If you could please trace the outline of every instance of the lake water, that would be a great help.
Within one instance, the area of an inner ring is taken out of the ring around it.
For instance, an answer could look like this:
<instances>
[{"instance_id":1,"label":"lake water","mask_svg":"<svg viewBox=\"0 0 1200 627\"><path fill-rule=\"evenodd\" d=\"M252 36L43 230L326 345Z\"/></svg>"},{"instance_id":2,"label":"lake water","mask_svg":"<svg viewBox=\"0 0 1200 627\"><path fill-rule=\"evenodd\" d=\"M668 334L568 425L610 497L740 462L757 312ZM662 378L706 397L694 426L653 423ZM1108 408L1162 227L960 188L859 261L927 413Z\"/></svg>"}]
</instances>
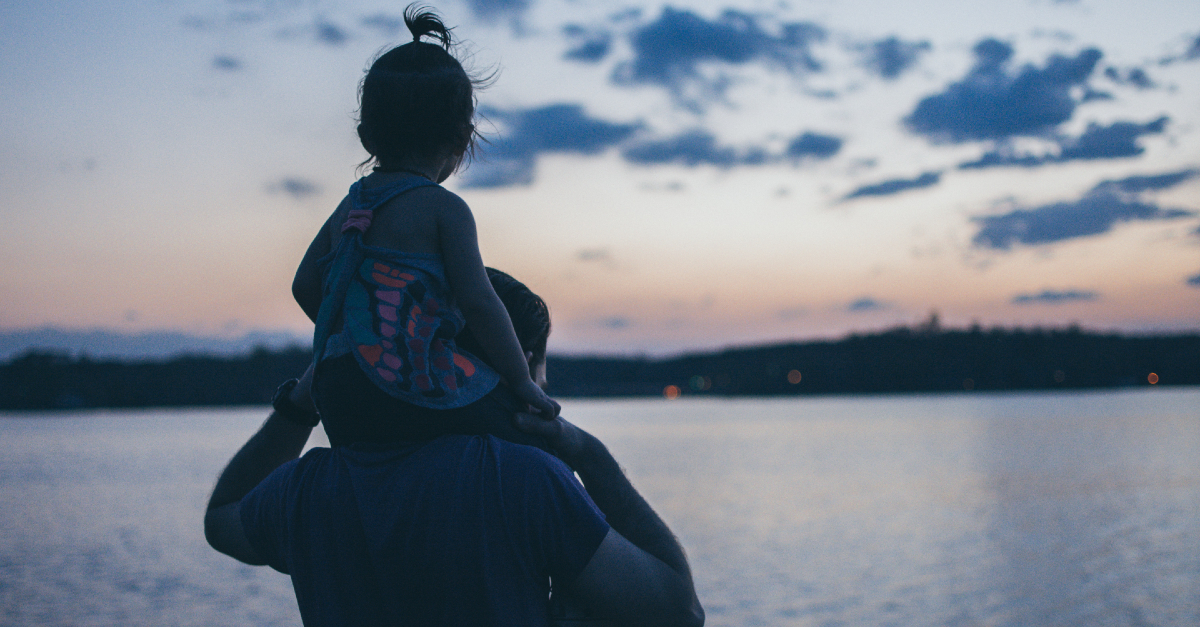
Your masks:
<instances>
[{"instance_id":1,"label":"lake water","mask_svg":"<svg viewBox=\"0 0 1200 627\"><path fill-rule=\"evenodd\" d=\"M1110 392L840 398L565 401L564 414L603 439L687 548L710 625L893 626L1200 626L1200 389L1151 389ZM300 625L288 578L268 569L244 566L209 549L202 535L202 509L222 464L266 417L267 408L2 415L0 424L0 625Z\"/></svg>"}]
</instances>

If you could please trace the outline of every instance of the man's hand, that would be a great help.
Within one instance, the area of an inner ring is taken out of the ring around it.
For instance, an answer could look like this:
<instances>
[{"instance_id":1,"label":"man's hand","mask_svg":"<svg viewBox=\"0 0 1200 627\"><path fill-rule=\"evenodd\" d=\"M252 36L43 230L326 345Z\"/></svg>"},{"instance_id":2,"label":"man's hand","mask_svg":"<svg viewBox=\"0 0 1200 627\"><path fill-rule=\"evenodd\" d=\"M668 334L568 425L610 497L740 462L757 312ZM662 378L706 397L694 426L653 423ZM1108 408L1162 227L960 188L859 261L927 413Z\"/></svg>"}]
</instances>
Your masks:
<instances>
[{"instance_id":1,"label":"man's hand","mask_svg":"<svg viewBox=\"0 0 1200 627\"><path fill-rule=\"evenodd\" d=\"M545 438L550 448L556 452L560 458L569 465L574 466L574 460L578 459L583 450L585 441L585 433L580 429L560 416L549 421L537 415L526 413L517 413L514 418L518 429L527 433Z\"/></svg>"},{"instance_id":2,"label":"man's hand","mask_svg":"<svg viewBox=\"0 0 1200 627\"><path fill-rule=\"evenodd\" d=\"M562 406L547 395L544 390L529 377L523 381L515 384L512 389L515 394L535 409L540 412L539 416L544 420L549 420L558 416Z\"/></svg>"}]
</instances>

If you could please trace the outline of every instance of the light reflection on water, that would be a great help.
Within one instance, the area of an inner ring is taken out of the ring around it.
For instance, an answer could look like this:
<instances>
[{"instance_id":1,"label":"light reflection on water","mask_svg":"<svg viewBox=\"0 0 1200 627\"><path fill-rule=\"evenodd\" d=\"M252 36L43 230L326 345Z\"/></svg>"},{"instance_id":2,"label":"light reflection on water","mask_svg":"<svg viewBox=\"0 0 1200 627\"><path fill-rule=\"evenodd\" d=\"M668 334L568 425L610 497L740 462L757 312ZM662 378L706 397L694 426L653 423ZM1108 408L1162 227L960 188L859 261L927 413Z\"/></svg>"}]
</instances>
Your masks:
<instances>
[{"instance_id":1,"label":"light reflection on water","mask_svg":"<svg viewBox=\"0 0 1200 627\"><path fill-rule=\"evenodd\" d=\"M983 395L795 399L566 401L563 414L602 437L688 549L710 625L1035 625L1198 625L1200 616L1200 389L1108 393ZM223 463L265 417L266 409L94 413L0 419L7 454L0 458L0 625L299 625L287 578L268 569L245 567L208 549L202 537L201 512L213 480Z\"/></svg>"},{"instance_id":2,"label":"light reflection on water","mask_svg":"<svg viewBox=\"0 0 1200 627\"><path fill-rule=\"evenodd\" d=\"M607 442L687 545L711 625L1199 625L1200 609L1200 389L1164 392L931 396L663 403L650 415L638 403L595 403L573 412Z\"/></svg>"}]
</instances>

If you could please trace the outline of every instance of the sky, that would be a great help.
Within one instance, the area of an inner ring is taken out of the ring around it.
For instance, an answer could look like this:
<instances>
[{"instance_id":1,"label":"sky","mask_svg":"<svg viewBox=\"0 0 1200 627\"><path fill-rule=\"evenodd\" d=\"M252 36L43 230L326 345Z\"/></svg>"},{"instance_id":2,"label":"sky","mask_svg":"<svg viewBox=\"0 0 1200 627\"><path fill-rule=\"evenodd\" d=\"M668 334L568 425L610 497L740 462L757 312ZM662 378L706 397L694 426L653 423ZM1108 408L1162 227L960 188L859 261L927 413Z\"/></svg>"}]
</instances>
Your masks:
<instances>
[{"instance_id":1,"label":"sky","mask_svg":"<svg viewBox=\"0 0 1200 627\"><path fill-rule=\"evenodd\" d=\"M549 301L554 321L552 352L665 355L720 347L833 337L920 323L936 310L944 326L1063 327L1137 333L1200 330L1200 3L1162 0L1017 0L1010 2L827 0L808 2L694 1L659 4L579 0L455 0L433 4L460 42L456 52L474 74L494 78L479 94L479 126L488 140L470 166L446 183L475 213L484 261L519 278ZM353 181L365 155L354 133L357 85L373 56L407 39L400 16L405 4L365 0L119 0L88 2L8 0L0 6L0 248L0 333L44 329L136 334L174 332L220 341L252 334L311 335L311 325L289 295L292 275L309 242Z\"/></svg>"}]
</instances>

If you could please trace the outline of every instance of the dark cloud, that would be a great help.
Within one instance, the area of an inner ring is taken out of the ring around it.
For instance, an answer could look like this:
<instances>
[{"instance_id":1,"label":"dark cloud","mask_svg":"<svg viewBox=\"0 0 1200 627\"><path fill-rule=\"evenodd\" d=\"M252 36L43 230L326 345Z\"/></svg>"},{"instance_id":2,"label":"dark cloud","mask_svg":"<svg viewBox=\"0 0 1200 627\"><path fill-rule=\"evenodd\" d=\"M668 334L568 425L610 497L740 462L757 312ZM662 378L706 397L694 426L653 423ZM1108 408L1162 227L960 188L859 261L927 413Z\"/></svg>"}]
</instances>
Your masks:
<instances>
[{"instance_id":1,"label":"dark cloud","mask_svg":"<svg viewBox=\"0 0 1200 627\"><path fill-rule=\"evenodd\" d=\"M715 137L707 131L700 129L694 129L673 137L657 140L645 141L623 149L622 156L629 162L640 164L665 164L672 163L692 167L700 165L712 165L720 167L729 167L740 164L760 164L767 161L767 154L762 148L756 148L740 151L731 147L718 145Z\"/></svg>"},{"instance_id":2,"label":"dark cloud","mask_svg":"<svg viewBox=\"0 0 1200 627\"><path fill-rule=\"evenodd\" d=\"M1077 104L1070 94L1071 88L1086 83L1102 54L1096 49L1084 49L1075 57L1051 56L1042 69L1028 64L1014 74L1008 73L1008 63L1013 53L1012 46L994 39L986 39L975 45L976 64L961 81L952 84L942 93L924 98L904 121L911 130L935 140L957 142L972 140L1001 140L1016 136L1044 136L1053 132L1054 127L1071 118Z\"/></svg>"},{"instance_id":3,"label":"dark cloud","mask_svg":"<svg viewBox=\"0 0 1200 627\"><path fill-rule=\"evenodd\" d=\"M632 163L648 165L675 164L691 167L708 165L726 168L741 165L763 165L784 160L796 161L807 157L822 159L830 158L840 150L842 143L841 138L806 132L792 139L782 155L772 154L762 147L752 146L741 148L720 145L713 134L703 129L693 129L672 137L646 140L626 146L622 152L623 158Z\"/></svg>"},{"instance_id":4,"label":"dark cloud","mask_svg":"<svg viewBox=\"0 0 1200 627\"><path fill-rule=\"evenodd\" d=\"M333 46L340 46L344 44L349 40L349 36L347 32L337 25L319 18L315 25L315 35L318 42Z\"/></svg>"},{"instance_id":5,"label":"dark cloud","mask_svg":"<svg viewBox=\"0 0 1200 627\"><path fill-rule=\"evenodd\" d=\"M806 157L813 157L819 159L825 159L833 156L839 151L843 143L841 139L837 137L822 135L809 132L805 132L790 141L786 150L787 158L798 159Z\"/></svg>"},{"instance_id":6,"label":"dark cloud","mask_svg":"<svg viewBox=\"0 0 1200 627\"><path fill-rule=\"evenodd\" d=\"M1139 193L1173 187L1200 174L1200 170L1195 169L1155 176L1140 176L1100 183L1078 200L1054 203L1033 208L1018 208L1006 214L974 218L982 226L972 241L975 246L1008 251L1014 244L1034 245L1051 243L1105 233L1120 223L1138 220L1143 221L1176 219L1195 215L1194 211L1179 209L1165 209L1138 197Z\"/></svg>"},{"instance_id":7,"label":"dark cloud","mask_svg":"<svg viewBox=\"0 0 1200 627\"><path fill-rule=\"evenodd\" d=\"M1013 297L1010 302L1017 305L1038 304L1060 304L1071 302L1096 300L1099 296L1095 291L1070 290L1060 291L1052 290L1045 290L1039 293L1031 294L1020 294Z\"/></svg>"},{"instance_id":8,"label":"dark cloud","mask_svg":"<svg viewBox=\"0 0 1200 627\"><path fill-rule=\"evenodd\" d=\"M1145 149L1137 143L1142 135L1161 134L1170 118L1164 116L1144 124L1120 121L1107 126L1102 126L1092 123L1079 138L1059 138L1060 153L1050 155L1014 154L1003 147L987 152L978 160L960 164L959 169L978 169L1005 166L1035 167L1047 164L1078 160L1112 159L1139 156Z\"/></svg>"},{"instance_id":9,"label":"dark cloud","mask_svg":"<svg viewBox=\"0 0 1200 627\"><path fill-rule=\"evenodd\" d=\"M893 36L870 44L866 49L863 63L866 68L885 79L895 79L907 69L915 64L921 54L929 50L931 46L928 41L906 42Z\"/></svg>"},{"instance_id":10,"label":"dark cloud","mask_svg":"<svg viewBox=\"0 0 1200 627\"><path fill-rule=\"evenodd\" d=\"M521 17L529 6L529 0L466 0L467 5L475 16L482 19L502 17Z\"/></svg>"},{"instance_id":11,"label":"dark cloud","mask_svg":"<svg viewBox=\"0 0 1200 627\"><path fill-rule=\"evenodd\" d=\"M861 312L876 311L889 308L888 304L870 297L862 297L850 303L846 309L849 312Z\"/></svg>"},{"instance_id":12,"label":"dark cloud","mask_svg":"<svg viewBox=\"0 0 1200 627\"><path fill-rule=\"evenodd\" d=\"M466 185L470 187L499 187L515 185L526 185L532 182L537 156L542 153L597 154L621 142L633 134L642 125L612 123L587 116L579 104L556 104L533 109L508 111L489 109L482 110L483 116L501 123L504 128L499 137L483 147L483 158L467 171Z\"/></svg>"},{"instance_id":13,"label":"dark cloud","mask_svg":"<svg viewBox=\"0 0 1200 627\"><path fill-rule=\"evenodd\" d=\"M1128 69L1123 72L1117 68L1113 67L1107 67L1104 72L1105 76L1114 82L1125 85L1131 85L1142 90L1154 88L1155 84L1146 72L1146 71L1140 68L1134 68Z\"/></svg>"},{"instance_id":14,"label":"dark cloud","mask_svg":"<svg viewBox=\"0 0 1200 627\"><path fill-rule=\"evenodd\" d=\"M564 54L564 58L570 60L591 63L595 63L603 59L609 52L611 48L612 35L609 31L601 29L591 29L575 24L569 24L563 27L563 34L571 43L572 47Z\"/></svg>"},{"instance_id":15,"label":"dark cloud","mask_svg":"<svg viewBox=\"0 0 1200 627\"><path fill-rule=\"evenodd\" d=\"M1169 189L1200 175L1200 170L1194 169L1190 169L1177 172L1158 175L1144 176L1133 176L1113 181L1102 181L1094 190L1106 190L1128 194L1138 194L1143 192Z\"/></svg>"},{"instance_id":16,"label":"dark cloud","mask_svg":"<svg viewBox=\"0 0 1200 627\"><path fill-rule=\"evenodd\" d=\"M642 165L665 165L669 163L687 167L710 166L725 168L736 166L760 166L784 160L795 161L809 157L813 159L828 159L841 150L841 138L810 132L805 132L789 141L783 155L773 154L761 147L736 148L719 144L714 134L702 129L692 129L673 137L649 139L626 146L622 153L625 161Z\"/></svg>"},{"instance_id":17,"label":"dark cloud","mask_svg":"<svg viewBox=\"0 0 1200 627\"><path fill-rule=\"evenodd\" d=\"M362 18L360 22L364 27L370 28L378 31L385 36L392 37L398 34L405 25L402 17L395 15L383 13L379 13Z\"/></svg>"},{"instance_id":18,"label":"dark cloud","mask_svg":"<svg viewBox=\"0 0 1200 627\"><path fill-rule=\"evenodd\" d=\"M221 71L230 72L235 72L242 69L242 64L240 60L234 57L225 55L219 55L213 58L212 63L213 68Z\"/></svg>"},{"instance_id":19,"label":"dark cloud","mask_svg":"<svg viewBox=\"0 0 1200 627\"><path fill-rule=\"evenodd\" d=\"M320 193L320 187L314 183L305 179L297 177L285 177L278 182L268 185L268 190L274 193L284 193L298 200Z\"/></svg>"},{"instance_id":20,"label":"dark cloud","mask_svg":"<svg viewBox=\"0 0 1200 627\"><path fill-rule=\"evenodd\" d=\"M699 91L701 97L710 99L723 93L724 83L703 78L699 70L701 64L717 62L728 65L743 65L757 61L793 73L819 70L822 66L810 50L811 44L825 39L825 30L813 23L787 23L782 25L778 36L767 32L753 15L729 9L711 22L689 11L666 7L658 19L633 31L629 37L634 53L633 60L618 67L613 78L617 84L652 84L664 87L680 98L689 99L688 92Z\"/></svg>"},{"instance_id":21,"label":"dark cloud","mask_svg":"<svg viewBox=\"0 0 1200 627\"><path fill-rule=\"evenodd\" d=\"M1190 277L1186 280L1186 284L1190 286L1196 287L1200 287L1200 273Z\"/></svg>"},{"instance_id":22,"label":"dark cloud","mask_svg":"<svg viewBox=\"0 0 1200 627\"><path fill-rule=\"evenodd\" d=\"M1085 90L1080 100L1080 104L1096 101L1108 101L1115 100L1115 98L1111 93L1095 90L1090 87L1085 87Z\"/></svg>"},{"instance_id":23,"label":"dark cloud","mask_svg":"<svg viewBox=\"0 0 1200 627\"><path fill-rule=\"evenodd\" d=\"M941 172L926 172L914 179L895 179L875 184L860 187L845 196L843 200L869 196L883 196L895 194L906 190L929 187L937 184L941 177Z\"/></svg>"}]
</instances>

